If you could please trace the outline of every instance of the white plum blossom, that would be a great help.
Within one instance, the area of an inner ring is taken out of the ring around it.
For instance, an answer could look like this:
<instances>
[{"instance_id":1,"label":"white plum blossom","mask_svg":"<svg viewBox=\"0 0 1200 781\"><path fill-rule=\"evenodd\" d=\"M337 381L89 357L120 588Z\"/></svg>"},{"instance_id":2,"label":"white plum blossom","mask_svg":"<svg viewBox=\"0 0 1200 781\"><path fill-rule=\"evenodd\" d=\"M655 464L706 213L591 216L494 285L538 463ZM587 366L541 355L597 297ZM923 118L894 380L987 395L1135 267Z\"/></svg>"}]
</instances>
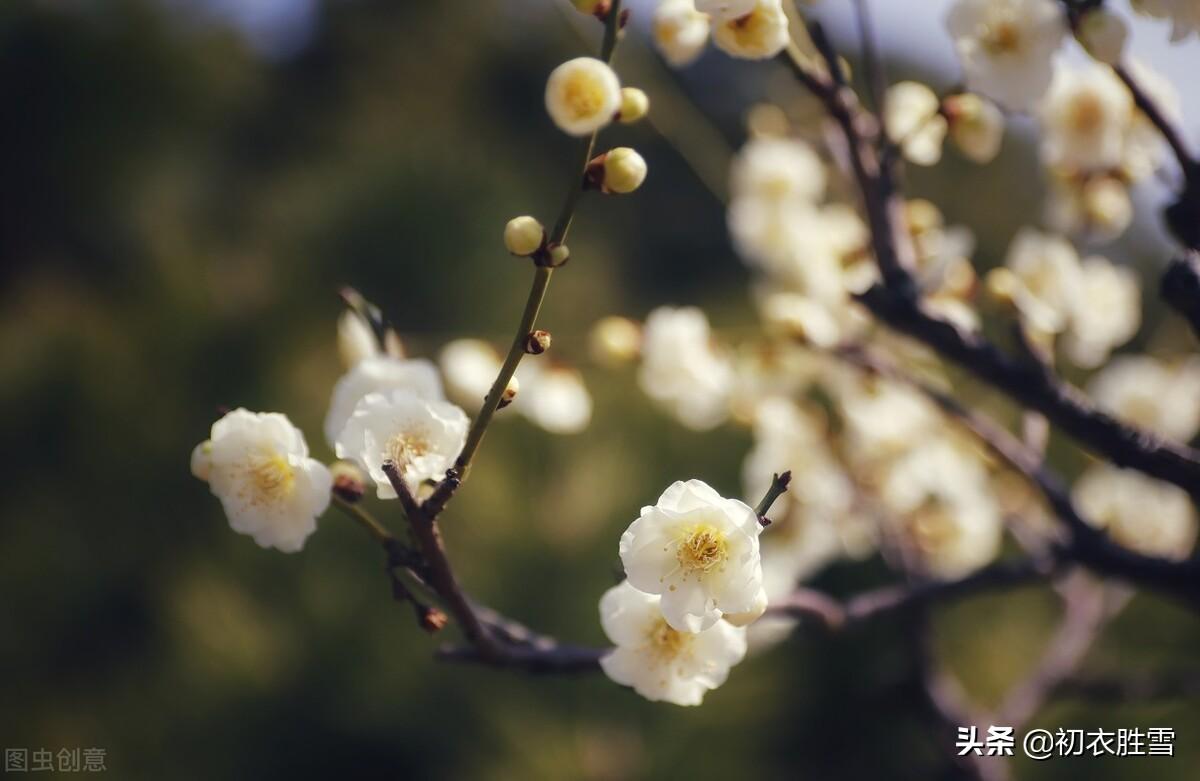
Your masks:
<instances>
[{"instance_id":1,"label":"white plum blossom","mask_svg":"<svg viewBox=\"0 0 1200 781\"><path fill-rule=\"evenodd\" d=\"M951 140L968 159L980 164L986 164L995 158L1001 147L1005 125L1004 116L998 107L990 101L972 93L961 93L943 99L943 108L948 120Z\"/></svg>"},{"instance_id":2,"label":"white plum blossom","mask_svg":"<svg viewBox=\"0 0 1200 781\"><path fill-rule=\"evenodd\" d=\"M212 426L209 439L197 446L192 455L191 469L194 475L208 483L212 492L221 502L233 531L252 536L258 545L289 553L301 550L306 540L316 529L316 518L324 512L330 501L332 475L325 465L311 458L303 434L281 413L255 413L239 408L226 414Z\"/></svg>"},{"instance_id":3,"label":"white plum blossom","mask_svg":"<svg viewBox=\"0 0 1200 781\"><path fill-rule=\"evenodd\" d=\"M746 143L739 151L732 164L730 178L731 194L735 199L760 198L772 201L796 201L802 203L814 203L823 195L826 184L826 172L821 160L810 145L799 139L768 137L758 137Z\"/></svg>"},{"instance_id":4,"label":"white plum blossom","mask_svg":"<svg viewBox=\"0 0 1200 781\"><path fill-rule=\"evenodd\" d=\"M1103 175L1088 176L1082 181L1075 175L1060 176L1052 175L1045 205L1046 222L1056 231L1072 234L1085 234L1088 238L1100 242L1110 241L1121 235L1133 221L1133 206L1127 184L1115 176Z\"/></svg>"},{"instance_id":5,"label":"white plum blossom","mask_svg":"<svg viewBox=\"0 0 1200 781\"><path fill-rule=\"evenodd\" d=\"M656 505L643 507L640 515L621 536L619 551L629 583L638 590L662 596L661 608L668 625L681 632L699 632L712 626L725 614L753 612L761 600L762 570L758 538L762 528L753 509L739 500L724 498L704 482L695 479L670 485L659 498Z\"/></svg>"},{"instance_id":6,"label":"white plum blossom","mask_svg":"<svg viewBox=\"0 0 1200 781\"><path fill-rule=\"evenodd\" d=\"M1066 33L1064 13L1057 0L956 0L948 12L946 23L963 67L968 89L983 94L1010 110L1027 112L1044 95L1051 82L1054 57Z\"/></svg>"},{"instance_id":7,"label":"white plum blossom","mask_svg":"<svg viewBox=\"0 0 1200 781\"><path fill-rule=\"evenodd\" d=\"M1171 484L1155 480L1137 471L1105 464L1092 467L1078 480L1072 490L1072 496L1087 520L1105 530L1119 544L1143 554L1177 560L1187 559L1195 544L1197 533L1197 519L1191 503L1185 491Z\"/></svg>"},{"instance_id":8,"label":"white plum blossom","mask_svg":"<svg viewBox=\"0 0 1200 781\"><path fill-rule=\"evenodd\" d=\"M1088 392L1097 405L1123 420L1178 441L1187 442L1200 430L1200 359L1191 359L1175 365L1146 355L1123 355L1115 358L1091 380L1087 387Z\"/></svg>"},{"instance_id":9,"label":"white plum blossom","mask_svg":"<svg viewBox=\"0 0 1200 781\"><path fill-rule=\"evenodd\" d=\"M1077 37L1083 47L1097 60L1109 65L1116 65L1120 63L1128 36L1128 26L1122 18L1109 9L1102 7L1096 7L1083 14L1078 23Z\"/></svg>"},{"instance_id":10,"label":"white plum blossom","mask_svg":"<svg viewBox=\"0 0 1200 781\"><path fill-rule=\"evenodd\" d=\"M712 35L714 44L723 51L734 57L746 59L766 59L774 56L784 49L789 42L788 19L782 7L782 0L756 0L750 12L737 18L714 20Z\"/></svg>"},{"instance_id":11,"label":"white plum blossom","mask_svg":"<svg viewBox=\"0 0 1200 781\"><path fill-rule=\"evenodd\" d=\"M887 518L894 531L917 555L919 565L929 574L942 579L957 579L992 561L999 552L1003 528L997 503L988 486L986 471L980 461L945 439L936 439L918 444L890 468L880 490L881 498L893 514Z\"/></svg>"},{"instance_id":12,"label":"white plum blossom","mask_svg":"<svg viewBox=\"0 0 1200 781\"><path fill-rule=\"evenodd\" d=\"M423 359L404 359L381 355L366 357L357 363L338 380L334 387L323 428L327 443L333 448L347 421L360 400L369 393L380 393L400 389L409 390L421 397L433 400L440 400L444 398L441 382L436 369L430 361Z\"/></svg>"},{"instance_id":13,"label":"white plum blossom","mask_svg":"<svg viewBox=\"0 0 1200 781\"><path fill-rule=\"evenodd\" d=\"M1004 279L1003 287L1017 309L1033 328L1045 334L1058 334L1068 327L1072 313L1076 311L1081 285L1081 269L1077 252L1069 242L1061 237L1043 233L1031 228L1023 228L1018 232L1007 253L1004 269L993 270L989 280Z\"/></svg>"},{"instance_id":14,"label":"white plum blossom","mask_svg":"<svg viewBox=\"0 0 1200 781\"><path fill-rule=\"evenodd\" d=\"M1072 362L1083 368L1096 368L1104 363L1113 349L1127 342L1136 334L1141 322L1141 292L1138 275L1128 267L1118 266L1099 256L1092 256L1084 259L1081 265L1081 289L1071 316L1071 323L1064 340L1064 349Z\"/></svg>"},{"instance_id":15,"label":"white plum blossom","mask_svg":"<svg viewBox=\"0 0 1200 781\"><path fill-rule=\"evenodd\" d=\"M498 376L502 366L502 359L491 344L478 339L457 339L446 344L439 354L438 360L449 396L455 403L468 408L478 408Z\"/></svg>"},{"instance_id":16,"label":"white plum blossom","mask_svg":"<svg viewBox=\"0 0 1200 781\"><path fill-rule=\"evenodd\" d=\"M386 393L370 393L361 399L336 440L335 447L338 458L353 460L376 482L378 498L395 499L397 494L383 469L384 463L390 461L398 466L410 491L416 494L423 482L441 480L464 446L469 423L464 411L448 402L421 397L410 390L393 390Z\"/></svg>"},{"instance_id":17,"label":"white plum blossom","mask_svg":"<svg viewBox=\"0 0 1200 781\"><path fill-rule=\"evenodd\" d=\"M539 427L556 434L571 434L580 432L588 426L592 413L592 400L581 375L577 370L561 365L543 366L540 361L527 360L520 364L516 375L520 383L520 391L512 405L512 409L520 413Z\"/></svg>"},{"instance_id":18,"label":"white plum blossom","mask_svg":"<svg viewBox=\"0 0 1200 781\"><path fill-rule=\"evenodd\" d=\"M883 119L890 139L899 146L905 158L914 164L928 166L936 164L941 159L942 145L948 130L947 119L940 112L940 102L936 94L926 85L912 81L902 81L887 89Z\"/></svg>"},{"instance_id":19,"label":"white plum blossom","mask_svg":"<svg viewBox=\"0 0 1200 781\"><path fill-rule=\"evenodd\" d=\"M698 430L711 429L726 419L732 382L732 366L728 356L713 346L709 323L702 310L695 307L674 308L661 306L650 313L643 328L642 361L638 375L639 385L648 396L671 411L685 426Z\"/></svg>"},{"instance_id":20,"label":"white plum blossom","mask_svg":"<svg viewBox=\"0 0 1200 781\"><path fill-rule=\"evenodd\" d=\"M351 369L363 359L375 356L380 353L377 338L371 327L362 317L352 310L347 310L339 317L337 329L337 346L344 368Z\"/></svg>"},{"instance_id":21,"label":"white plum blossom","mask_svg":"<svg viewBox=\"0 0 1200 781\"><path fill-rule=\"evenodd\" d=\"M593 57L580 57L568 61L555 68L548 79L545 94L545 104L550 117L561 130L573 136L586 136L611 123L621 107L621 91L619 79L613 70L607 63Z\"/></svg>"},{"instance_id":22,"label":"white plum blossom","mask_svg":"<svg viewBox=\"0 0 1200 781\"><path fill-rule=\"evenodd\" d=\"M710 33L710 21L708 16L695 8L692 0L661 0L655 11L652 24L654 43L667 62L674 67L683 67L695 61L705 49Z\"/></svg>"},{"instance_id":23,"label":"white plum blossom","mask_svg":"<svg viewBox=\"0 0 1200 781\"><path fill-rule=\"evenodd\" d=\"M1138 12L1155 18L1168 19L1172 22L1171 41L1175 43L1183 41L1191 35L1200 31L1200 4L1192 0L1132 0L1132 5Z\"/></svg>"},{"instance_id":24,"label":"white plum blossom","mask_svg":"<svg viewBox=\"0 0 1200 781\"><path fill-rule=\"evenodd\" d=\"M705 693L720 686L727 678L730 669L744 658L747 649L746 630L720 620L701 632L690 633L677 630L666 621L660 607L660 597L642 592L625 581L605 592L599 603L600 619L603 630L615 647L600 660L601 668L609 678L620 685L629 686L646 699L686 706L700 705Z\"/></svg>"},{"instance_id":25,"label":"white plum blossom","mask_svg":"<svg viewBox=\"0 0 1200 781\"><path fill-rule=\"evenodd\" d=\"M757 0L695 0L695 6L698 11L705 13L717 20L732 20L745 16L753 11Z\"/></svg>"},{"instance_id":26,"label":"white plum blossom","mask_svg":"<svg viewBox=\"0 0 1200 781\"><path fill-rule=\"evenodd\" d=\"M927 397L908 386L897 382L873 378L866 380L856 377L844 383L838 390L837 397L845 424L847 453L855 464L866 467L894 457L907 451L913 444L927 439L944 420Z\"/></svg>"},{"instance_id":27,"label":"white plum blossom","mask_svg":"<svg viewBox=\"0 0 1200 781\"><path fill-rule=\"evenodd\" d=\"M1045 164L1075 171L1103 171L1116 168L1121 162L1128 132L1134 113L1134 104L1130 93L1108 66L1092 63L1080 68L1059 68L1040 109L1042 131L1041 155Z\"/></svg>"}]
</instances>

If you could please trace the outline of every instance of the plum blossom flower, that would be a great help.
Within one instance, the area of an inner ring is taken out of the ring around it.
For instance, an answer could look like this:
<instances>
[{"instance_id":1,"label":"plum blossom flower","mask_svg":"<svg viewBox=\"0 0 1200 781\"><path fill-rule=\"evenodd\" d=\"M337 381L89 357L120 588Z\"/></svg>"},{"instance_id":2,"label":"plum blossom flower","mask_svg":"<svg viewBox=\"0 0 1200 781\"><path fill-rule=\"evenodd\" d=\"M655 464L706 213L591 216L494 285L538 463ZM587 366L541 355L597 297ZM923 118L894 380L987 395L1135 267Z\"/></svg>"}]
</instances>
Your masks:
<instances>
[{"instance_id":1,"label":"plum blossom flower","mask_svg":"<svg viewBox=\"0 0 1200 781\"><path fill-rule=\"evenodd\" d=\"M282 413L255 413L239 408L226 414L212 426L210 438L193 450L191 468L195 476L209 483L211 492L220 500L233 531L252 536L258 545L288 553L300 551L306 540L316 529L316 519L329 505L332 477L326 466L310 457L303 435Z\"/></svg>"},{"instance_id":2,"label":"plum blossom flower","mask_svg":"<svg viewBox=\"0 0 1200 781\"><path fill-rule=\"evenodd\" d=\"M707 15L697 10L692 0L661 0L655 11L653 19L653 37L656 47L672 67L683 67L695 61L702 53L707 43L710 32L710 21Z\"/></svg>"},{"instance_id":3,"label":"plum blossom flower","mask_svg":"<svg viewBox=\"0 0 1200 781\"><path fill-rule=\"evenodd\" d=\"M383 468L384 463L390 461L398 466L410 490L415 494L423 482L441 480L464 446L469 422L464 412L449 402L422 397L410 390L393 390L387 393L369 393L360 400L335 442L337 457L352 460L364 469L376 483L378 498L395 499L397 495Z\"/></svg>"},{"instance_id":4,"label":"plum blossom flower","mask_svg":"<svg viewBox=\"0 0 1200 781\"><path fill-rule=\"evenodd\" d=\"M422 359L403 359L380 355L363 358L346 372L335 384L324 425L325 440L333 447L359 401L369 393L377 393L400 389L410 390L420 397L436 400L444 399L442 387L435 367L430 361Z\"/></svg>"},{"instance_id":5,"label":"plum blossom flower","mask_svg":"<svg viewBox=\"0 0 1200 781\"><path fill-rule=\"evenodd\" d=\"M1056 334L1065 330L1076 307L1081 284L1081 269L1077 252L1069 242L1061 237L1042 233L1032 228L1023 228L1018 233L1009 248L1003 269L994 270L989 276L989 284L994 288L1000 288L1031 326L1044 334Z\"/></svg>"},{"instance_id":6,"label":"plum blossom flower","mask_svg":"<svg viewBox=\"0 0 1200 781\"><path fill-rule=\"evenodd\" d=\"M761 601L762 571L758 538L762 528L753 509L739 500L724 498L702 481L676 482L666 489L654 506L647 506L621 537L619 551L630 585L646 593L660 595L663 615L672 628L682 632L700 632L716 623L725 614L753 612Z\"/></svg>"},{"instance_id":7,"label":"plum blossom flower","mask_svg":"<svg viewBox=\"0 0 1200 781\"><path fill-rule=\"evenodd\" d=\"M731 56L744 59L766 59L774 56L784 49L789 40L788 20L782 6L782 0L757 0L749 12L736 18L716 20L712 32L714 44Z\"/></svg>"},{"instance_id":8,"label":"plum blossom flower","mask_svg":"<svg viewBox=\"0 0 1200 781\"><path fill-rule=\"evenodd\" d=\"M714 347L708 321L702 310L695 307L674 308L661 307L651 312L644 324L642 350L643 359L638 376L639 385L650 398L669 409L685 426L698 430L712 429L728 416L728 404L732 381L732 366L727 356Z\"/></svg>"},{"instance_id":9,"label":"plum blossom flower","mask_svg":"<svg viewBox=\"0 0 1200 781\"><path fill-rule=\"evenodd\" d=\"M589 425L592 413L592 399L578 370L562 365L543 366L540 361L524 361L517 370L521 391L514 402L512 408L546 431L557 434L569 434L581 432Z\"/></svg>"},{"instance_id":10,"label":"plum blossom flower","mask_svg":"<svg viewBox=\"0 0 1200 781\"><path fill-rule=\"evenodd\" d=\"M1181 42L1194 33L1200 32L1200 5L1193 0L1132 0L1132 5L1136 11L1145 15L1161 19L1169 19L1172 23L1171 39L1173 43Z\"/></svg>"},{"instance_id":11,"label":"plum blossom flower","mask_svg":"<svg viewBox=\"0 0 1200 781\"><path fill-rule=\"evenodd\" d=\"M1141 292L1138 275L1129 268L1116 265L1101 256L1092 256L1084 259L1081 265L1081 289L1071 316L1071 323L1064 340L1065 352L1072 362L1083 368L1096 368L1104 363L1113 349L1127 342L1136 334L1141 321Z\"/></svg>"},{"instance_id":12,"label":"plum blossom flower","mask_svg":"<svg viewBox=\"0 0 1200 781\"><path fill-rule=\"evenodd\" d=\"M893 142L899 145L905 158L917 165L928 166L936 164L941 159L942 145L948 130L947 119L940 112L940 101L934 92L924 84L912 81L902 81L888 88L885 100L884 120L889 136Z\"/></svg>"},{"instance_id":13,"label":"plum blossom flower","mask_svg":"<svg viewBox=\"0 0 1200 781\"><path fill-rule=\"evenodd\" d=\"M1197 519L1186 492L1176 486L1150 478L1139 472L1105 464L1092 467L1076 483L1071 493L1088 521L1106 530L1116 543L1143 554L1175 560L1187 559L1194 546L1197 534Z\"/></svg>"},{"instance_id":14,"label":"plum blossom flower","mask_svg":"<svg viewBox=\"0 0 1200 781\"><path fill-rule=\"evenodd\" d=\"M1064 14L1056 0L956 0L948 12L946 23L963 66L968 87L1015 111L1029 110L1046 91L1051 82L1054 56L1067 32Z\"/></svg>"},{"instance_id":15,"label":"plum blossom flower","mask_svg":"<svg viewBox=\"0 0 1200 781\"><path fill-rule=\"evenodd\" d=\"M476 339L457 339L446 344L439 353L438 362L445 380L448 394L455 403L468 408L476 408L481 405L502 367L502 361L492 344Z\"/></svg>"},{"instance_id":16,"label":"plum blossom flower","mask_svg":"<svg viewBox=\"0 0 1200 781\"><path fill-rule=\"evenodd\" d=\"M1041 158L1048 165L1076 171L1101 171L1113 169L1121 163L1127 133L1134 116L1134 106L1131 94L1107 66L1093 63L1081 68L1059 68L1039 109L1042 131Z\"/></svg>"},{"instance_id":17,"label":"plum blossom flower","mask_svg":"<svg viewBox=\"0 0 1200 781\"><path fill-rule=\"evenodd\" d=\"M616 74L608 64L598 59L589 57L578 57L560 65L550 74L545 91L545 104L550 117L561 130L573 136L586 136L611 123L621 107L620 83Z\"/></svg>"},{"instance_id":18,"label":"plum blossom flower","mask_svg":"<svg viewBox=\"0 0 1200 781\"><path fill-rule=\"evenodd\" d=\"M1147 355L1123 355L1115 358L1091 380L1087 387L1088 392L1098 406L1124 420L1178 441L1188 442L1200 429L1200 360L1192 359L1176 365Z\"/></svg>"},{"instance_id":19,"label":"plum blossom flower","mask_svg":"<svg viewBox=\"0 0 1200 781\"><path fill-rule=\"evenodd\" d=\"M963 93L947 97L943 102L943 108L948 120L951 140L968 159L980 164L986 164L995 158L1001 147L1005 125L1003 114L993 102L972 93Z\"/></svg>"},{"instance_id":20,"label":"plum blossom flower","mask_svg":"<svg viewBox=\"0 0 1200 781\"><path fill-rule=\"evenodd\" d=\"M699 705L707 691L719 687L727 678L730 669L744 658L747 649L746 631L721 620L701 632L689 633L675 629L666 621L660 607L660 597L639 591L626 580L605 592L599 603L601 625L609 639L616 647L601 659L600 664L606 675L616 683L634 688L637 693L651 701L662 701L685 706Z\"/></svg>"}]
</instances>

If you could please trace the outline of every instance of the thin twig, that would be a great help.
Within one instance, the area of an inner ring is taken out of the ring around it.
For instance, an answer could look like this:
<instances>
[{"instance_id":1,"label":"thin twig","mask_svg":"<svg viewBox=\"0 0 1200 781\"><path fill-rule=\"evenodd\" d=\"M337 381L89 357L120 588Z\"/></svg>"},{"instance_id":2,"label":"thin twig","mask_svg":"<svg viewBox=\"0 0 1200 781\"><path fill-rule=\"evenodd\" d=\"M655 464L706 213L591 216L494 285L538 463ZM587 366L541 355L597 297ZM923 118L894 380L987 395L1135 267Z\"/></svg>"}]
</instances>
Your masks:
<instances>
[{"instance_id":1,"label":"thin twig","mask_svg":"<svg viewBox=\"0 0 1200 781\"><path fill-rule=\"evenodd\" d=\"M792 476L790 470L777 474L773 474L771 483L767 491L755 509L755 513L763 525L769 525L770 521L765 518L771 507L780 496L787 492Z\"/></svg>"}]
</instances>

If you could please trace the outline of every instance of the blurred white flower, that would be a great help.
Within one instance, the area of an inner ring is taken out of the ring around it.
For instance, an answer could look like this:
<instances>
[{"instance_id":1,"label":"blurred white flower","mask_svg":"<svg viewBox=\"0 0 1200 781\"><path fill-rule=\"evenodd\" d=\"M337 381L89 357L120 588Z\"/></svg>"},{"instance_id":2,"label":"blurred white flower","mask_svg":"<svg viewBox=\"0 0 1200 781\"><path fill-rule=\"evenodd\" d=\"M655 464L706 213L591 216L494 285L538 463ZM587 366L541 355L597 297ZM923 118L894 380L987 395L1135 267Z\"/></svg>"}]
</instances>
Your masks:
<instances>
[{"instance_id":1,"label":"blurred white flower","mask_svg":"<svg viewBox=\"0 0 1200 781\"><path fill-rule=\"evenodd\" d=\"M661 0L655 11L653 19L653 37L656 47L672 67L683 67L695 61L703 51L707 43L710 31L710 21L707 15L696 10L692 0Z\"/></svg>"},{"instance_id":2,"label":"blurred white flower","mask_svg":"<svg viewBox=\"0 0 1200 781\"><path fill-rule=\"evenodd\" d=\"M1143 554L1175 560L1188 559L1194 546L1197 534L1196 516L1186 492L1176 486L1153 479L1137 471L1104 464L1092 467L1079 478L1072 490L1072 496L1087 520L1105 530L1119 544Z\"/></svg>"},{"instance_id":3,"label":"blurred white flower","mask_svg":"<svg viewBox=\"0 0 1200 781\"><path fill-rule=\"evenodd\" d=\"M755 609L762 586L762 570L758 538L762 528L753 509L739 500L724 498L701 480L672 483L653 506L643 507L640 515L621 536L619 551L629 584L643 592L662 596L661 609L670 627L682 632L699 632L714 625L725 613L743 613Z\"/></svg>"},{"instance_id":4,"label":"blurred white flower","mask_svg":"<svg viewBox=\"0 0 1200 781\"><path fill-rule=\"evenodd\" d=\"M1189 441L1200 429L1200 359L1193 358L1178 364L1172 364L1144 355L1122 355L1115 358L1087 384L1087 391L1097 405L1123 420L1181 442Z\"/></svg>"},{"instance_id":5,"label":"blurred white flower","mask_svg":"<svg viewBox=\"0 0 1200 781\"><path fill-rule=\"evenodd\" d=\"M1134 106L1130 92L1106 65L1091 63L1079 68L1059 68L1040 108L1040 119L1042 128L1041 157L1047 165L1078 171L1101 171L1113 169L1121 163L1127 133L1133 118Z\"/></svg>"},{"instance_id":6,"label":"blurred white flower","mask_svg":"<svg viewBox=\"0 0 1200 781\"><path fill-rule=\"evenodd\" d=\"M650 313L643 328L642 360L638 375L639 385L650 398L667 408L687 427L699 430L711 429L727 418L732 369L728 356L714 348L708 321L702 310L695 307L674 308L660 307Z\"/></svg>"},{"instance_id":7,"label":"blurred white flower","mask_svg":"<svg viewBox=\"0 0 1200 781\"><path fill-rule=\"evenodd\" d=\"M695 0L695 6L698 11L708 14L714 19L723 21L737 19L751 13L755 8L756 0Z\"/></svg>"},{"instance_id":8,"label":"blurred white flower","mask_svg":"<svg viewBox=\"0 0 1200 781\"><path fill-rule=\"evenodd\" d=\"M610 679L619 684L633 687L637 693L649 700L669 702L678 705L699 705L705 693L723 684L731 667L743 659L746 652L746 631L721 620L699 633L686 633L673 628L665 620L660 607L660 598L640 591L624 581L606 592L600 600L600 618L605 634L617 646L600 660L601 668Z\"/></svg>"},{"instance_id":9,"label":"blurred white flower","mask_svg":"<svg viewBox=\"0 0 1200 781\"><path fill-rule=\"evenodd\" d=\"M826 183L825 167L810 145L799 139L768 137L757 137L742 146L732 163L730 177L731 196L736 199L759 198L771 201L794 201L813 204L824 194Z\"/></svg>"},{"instance_id":10,"label":"blurred white flower","mask_svg":"<svg viewBox=\"0 0 1200 781\"><path fill-rule=\"evenodd\" d=\"M1071 244L1062 237L1043 233L1031 228L1022 228L1015 237L1008 251L1003 269L997 269L989 274L989 283L994 289L999 288L1010 298L1023 318L1035 329L1046 334L1061 333L1069 324L1071 315L1077 308L1077 298L1080 294L1082 272L1077 252Z\"/></svg>"},{"instance_id":11,"label":"blurred white flower","mask_svg":"<svg viewBox=\"0 0 1200 781\"><path fill-rule=\"evenodd\" d=\"M940 413L925 396L906 385L884 379L851 377L837 390L836 395L844 421L847 454L853 463L862 466L875 464L907 451L913 444L927 439L943 422Z\"/></svg>"},{"instance_id":12,"label":"blurred white flower","mask_svg":"<svg viewBox=\"0 0 1200 781\"><path fill-rule=\"evenodd\" d=\"M746 59L766 59L774 56L784 49L789 41L788 20L782 6L782 0L757 0L749 13L734 19L714 20L712 32L714 44L730 56Z\"/></svg>"},{"instance_id":13,"label":"blurred white flower","mask_svg":"<svg viewBox=\"0 0 1200 781\"><path fill-rule=\"evenodd\" d=\"M1000 150L1005 126L1004 115L993 102L972 93L964 93L947 97L943 102L943 108L948 118L950 138L966 157L976 163L985 164L994 159Z\"/></svg>"},{"instance_id":14,"label":"blurred white flower","mask_svg":"<svg viewBox=\"0 0 1200 781\"><path fill-rule=\"evenodd\" d=\"M996 499L989 489L986 470L978 460L943 438L918 444L891 466L881 488L880 497L893 514L887 517L893 531L918 557L920 566L929 574L942 579L957 579L992 561L999 552L1002 536L1002 524Z\"/></svg>"},{"instance_id":15,"label":"blurred white flower","mask_svg":"<svg viewBox=\"0 0 1200 781\"><path fill-rule=\"evenodd\" d=\"M942 146L948 127L947 119L940 113L940 102L936 94L926 85L912 81L902 81L887 89L885 101L884 120L890 139L899 146L905 158L914 164L928 166L936 164L941 158Z\"/></svg>"},{"instance_id":16,"label":"blurred white flower","mask_svg":"<svg viewBox=\"0 0 1200 781\"><path fill-rule=\"evenodd\" d=\"M1049 226L1059 232L1085 235L1092 240L1101 242L1110 241L1121 235L1132 224L1133 206L1127 185L1117 177L1105 175L1096 175L1083 178L1076 176L1058 176L1052 174L1045 204L1046 219Z\"/></svg>"},{"instance_id":17,"label":"blurred white flower","mask_svg":"<svg viewBox=\"0 0 1200 781\"><path fill-rule=\"evenodd\" d=\"M1131 0L1131 4L1136 11L1149 16L1162 19L1168 19L1172 22L1171 41L1176 43L1182 41L1194 33L1200 32L1200 5L1193 0Z\"/></svg>"},{"instance_id":18,"label":"blurred white flower","mask_svg":"<svg viewBox=\"0 0 1200 781\"><path fill-rule=\"evenodd\" d=\"M433 400L444 399L441 383L435 367L430 361L422 359L402 359L379 355L361 360L340 378L335 385L324 424L324 432L327 443L333 447L359 401L369 393L377 393L400 389L410 390L419 396Z\"/></svg>"},{"instance_id":19,"label":"blurred white flower","mask_svg":"<svg viewBox=\"0 0 1200 781\"><path fill-rule=\"evenodd\" d=\"M390 460L399 468L410 490L416 494L424 480L441 480L465 444L469 421L461 409L445 401L424 398L409 390L393 390L386 393L370 393L361 399L336 440L335 451L339 458L353 460L376 481L378 498L395 499L397 495L382 466Z\"/></svg>"},{"instance_id":20,"label":"blurred white flower","mask_svg":"<svg viewBox=\"0 0 1200 781\"><path fill-rule=\"evenodd\" d=\"M1072 362L1083 368L1096 368L1104 363L1113 349L1127 342L1136 334L1141 322L1141 293L1138 275L1129 268L1115 265L1103 257L1091 256L1083 260L1081 267L1080 290L1064 341L1065 352Z\"/></svg>"},{"instance_id":21,"label":"blurred white flower","mask_svg":"<svg viewBox=\"0 0 1200 781\"><path fill-rule=\"evenodd\" d=\"M351 369L363 359L378 355L380 351L375 334L370 325L353 310L345 310L340 317L337 326L337 346L344 369Z\"/></svg>"},{"instance_id":22,"label":"blurred white flower","mask_svg":"<svg viewBox=\"0 0 1200 781\"><path fill-rule=\"evenodd\" d=\"M640 326L628 318L613 315L602 318L594 323L589 332L589 354L594 361L604 367L615 368L627 364L635 359L640 353L642 336Z\"/></svg>"},{"instance_id":23,"label":"blurred white flower","mask_svg":"<svg viewBox=\"0 0 1200 781\"><path fill-rule=\"evenodd\" d=\"M287 553L298 552L316 528L316 518L324 512L330 501L332 477L325 465L309 457L303 434L281 413L255 413L239 408L226 414L212 426L209 439L197 446L192 455L192 473L208 483L212 492L221 502L229 522L234 531L252 536L257 544L265 548L272 547Z\"/></svg>"},{"instance_id":24,"label":"blurred white flower","mask_svg":"<svg viewBox=\"0 0 1200 781\"><path fill-rule=\"evenodd\" d=\"M969 90L981 93L1011 110L1028 111L1044 95L1051 82L1054 56L1066 32L1064 12L1056 0L956 0L947 15L946 23L962 65Z\"/></svg>"},{"instance_id":25,"label":"blurred white flower","mask_svg":"<svg viewBox=\"0 0 1200 781\"><path fill-rule=\"evenodd\" d=\"M1128 27L1124 20L1108 8L1097 7L1089 10L1083 14L1078 23L1077 36L1084 48L1097 60L1109 65L1116 65L1120 63L1128 36Z\"/></svg>"},{"instance_id":26,"label":"blurred white flower","mask_svg":"<svg viewBox=\"0 0 1200 781\"><path fill-rule=\"evenodd\" d=\"M620 83L617 76L610 66L601 60L589 57L580 57L568 61L555 68L548 80L545 93L545 102L548 113L556 125L565 132L574 136L586 136L611 123L621 107Z\"/></svg>"},{"instance_id":27,"label":"blurred white flower","mask_svg":"<svg viewBox=\"0 0 1200 781\"><path fill-rule=\"evenodd\" d=\"M521 391L511 407L543 429L556 434L570 434L580 432L588 426L592 413L592 400L578 370L558 365L543 366L540 361L526 360L520 364L516 375L520 382Z\"/></svg>"},{"instance_id":28,"label":"blurred white flower","mask_svg":"<svg viewBox=\"0 0 1200 781\"><path fill-rule=\"evenodd\" d=\"M438 360L449 396L455 403L467 408L478 408L498 376L502 365L502 360L492 345L478 339L457 339L446 344L439 354Z\"/></svg>"}]
</instances>

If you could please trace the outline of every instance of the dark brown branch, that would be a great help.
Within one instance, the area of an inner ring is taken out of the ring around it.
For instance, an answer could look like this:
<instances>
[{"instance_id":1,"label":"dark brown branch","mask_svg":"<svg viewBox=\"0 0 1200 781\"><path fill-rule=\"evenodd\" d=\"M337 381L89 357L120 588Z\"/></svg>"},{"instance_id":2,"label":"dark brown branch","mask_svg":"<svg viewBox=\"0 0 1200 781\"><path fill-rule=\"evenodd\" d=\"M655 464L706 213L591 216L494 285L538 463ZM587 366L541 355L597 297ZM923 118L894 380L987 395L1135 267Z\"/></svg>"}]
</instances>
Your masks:
<instances>
[{"instance_id":1,"label":"dark brown branch","mask_svg":"<svg viewBox=\"0 0 1200 781\"><path fill-rule=\"evenodd\" d=\"M1162 276L1160 286L1160 294L1164 301L1188 321L1194 333L1200 338L1200 252L1193 250L1170 261Z\"/></svg>"},{"instance_id":2,"label":"dark brown branch","mask_svg":"<svg viewBox=\"0 0 1200 781\"><path fill-rule=\"evenodd\" d=\"M771 524L766 516L772 506L779 497L787 491L792 478L790 470L779 474L773 474L771 483L765 495L756 507L755 512L761 523L765 526Z\"/></svg>"}]
</instances>

